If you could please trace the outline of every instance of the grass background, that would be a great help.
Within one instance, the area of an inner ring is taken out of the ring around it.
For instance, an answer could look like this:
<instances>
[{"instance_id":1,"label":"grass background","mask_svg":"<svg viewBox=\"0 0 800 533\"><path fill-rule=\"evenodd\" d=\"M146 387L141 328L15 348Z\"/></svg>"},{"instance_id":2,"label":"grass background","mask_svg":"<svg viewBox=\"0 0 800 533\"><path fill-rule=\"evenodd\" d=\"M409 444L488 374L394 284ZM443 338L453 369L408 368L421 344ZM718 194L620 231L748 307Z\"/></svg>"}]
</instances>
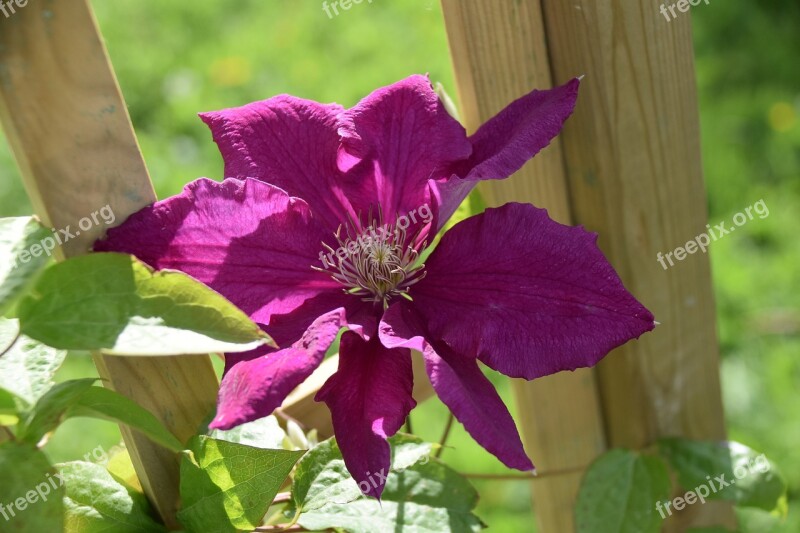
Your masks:
<instances>
[{"instance_id":1,"label":"grass background","mask_svg":"<svg viewBox=\"0 0 800 533\"><path fill-rule=\"evenodd\" d=\"M711 252L721 344L724 398L730 436L766 453L781 467L790 484L790 517L779 531L800 532L800 450L800 395L800 308L800 242L796 235L800 202L800 72L796 55L800 47L800 5L794 0L773 0L765 3L715 2L692 9L700 96L704 162L711 222L729 221L733 215L763 198L771 215L748 223L745 230L713 244ZM417 72L427 72L455 93L440 8L434 0L364 2L330 20L316 0L241 0L235 4L203 0L182 3L159 0L96 0L94 5L159 197L175 194L188 182L200 176L222 177L222 162L205 126L196 117L197 112L239 105L285 92L321 101L337 101L348 107L372 89ZM481 500L478 513L494 532L534 531L528 483L511 481L479 481ZM100 445L108 450L120 439L117 427L100 421L71 420L60 429L46 450L56 460L76 460ZM457 424L443 458L460 471L504 473L502 465L476 445ZM24 215L32 212L5 142L0 142L0 216ZM415 432L437 441L446 418L446 409L434 399L413 414ZM95 374L89 357L74 353L60 373L63 379ZM506 380L495 379L503 397L514 407Z\"/></svg>"}]
</instances>

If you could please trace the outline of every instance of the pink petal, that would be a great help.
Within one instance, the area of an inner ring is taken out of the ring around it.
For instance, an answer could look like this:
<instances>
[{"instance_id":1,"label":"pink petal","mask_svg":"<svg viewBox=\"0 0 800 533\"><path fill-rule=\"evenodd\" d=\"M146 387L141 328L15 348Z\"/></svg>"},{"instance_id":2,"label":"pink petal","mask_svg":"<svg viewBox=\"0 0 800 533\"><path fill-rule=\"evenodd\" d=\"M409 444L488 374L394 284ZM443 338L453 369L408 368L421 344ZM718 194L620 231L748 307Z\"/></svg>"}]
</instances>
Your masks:
<instances>
[{"instance_id":1,"label":"pink petal","mask_svg":"<svg viewBox=\"0 0 800 533\"><path fill-rule=\"evenodd\" d=\"M291 347L250 360L237 363L225 374L220 387L217 414L210 426L213 429L229 429L238 425L270 415L283 402L287 395L310 376L323 360L326 352L335 339L340 328L345 324L344 309L339 308L316 319L304 336Z\"/></svg>"},{"instance_id":2,"label":"pink petal","mask_svg":"<svg viewBox=\"0 0 800 533\"><path fill-rule=\"evenodd\" d=\"M489 380L483 374L474 358L457 355L443 343L438 343L435 350L425 339L426 331L423 318L408 302L399 302L392 305L383 316L380 334L381 342L388 347L405 347L422 351L425 359L426 369L437 394L475 440L507 466L525 471L533 469L533 465L525 452L514 422L506 407Z\"/></svg>"},{"instance_id":3,"label":"pink petal","mask_svg":"<svg viewBox=\"0 0 800 533\"><path fill-rule=\"evenodd\" d=\"M205 113L199 115L210 128L225 161L225 176L241 178L253 177L277 186L307 202L314 213L332 233L352 213L345 189L346 184L337 166L337 152L339 145L338 123L337 116L344 109L337 104L323 104L286 95L282 95L256 102L240 107Z\"/></svg>"},{"instance_id":4,"label":"pink petal","mask_svg":"<svg viewBox=\"0 0 800 533\"><path fill-rule=\"evenodd\" d=\"M489 380L484 376L475 360L453 354L444 344L435 350L428 344L423 352L427 371L434 388L442 402L446 404L454 415L464 426L473 439L495 456L508 467L524 471L529 471L535 468L525 452L514 421L502 400Z\"/></svg>"},{"instance_id":5,"label":"pink petal","mask_svg":"<svg viewBox=\"0 0 800 533\"><path fill-rule=\"evenodd\" d=\"M311 266L319 263L320 243L327 234L312 217L307 204L268 184L252 179L245 180L229 179L221 183L201 178L186 186L181 194L159 202L136 213L120 226L109 230L107 238L94 244L96 250L130 253L157 269L175 269L185 272L218 291L260 323L268 323L272 315L289 313L311 298L330 292L340 293L341 286L324 274L312 270Z\"/></svg>"},{"instance_id":6,"label":"pink petal","mask_svg":"<svg viewBox=\"0 0 800 533\"><path fill-rule=\"evenodd\" d=\"M415 405L412 395L413 377L410 352L404 349L385 349L376 338L368 342L353 332L347 332L341 338L339 370L325 384L317 395L317 400L325 402L331 410L335 434L347 468L364 492L379 499L385 485L378 474L389 475L391 454L387 439L398 431Z\"/></svg>"},{"instance_id":7,"label":"pink petal","mask_svg":"<svg viewBox=\"0 0 800 533\"><path fill-rule=\"evenodd\" d=\"M361 172L364 181L356 197L351 199L358 208L365 211L373 204L379 204L393 223L394 214L401 215L430 202L427 180L443 177L451 163L467 158L472 151L463 127L447 113L426 76L415 75L375 91L341 116L342 148L339 156L341 168ZM363 169L356 166L361 162Z\"/></svg>"},{"instance_id":8,"label":"pink petal","mask_svg":"<svg viewBox=\"0 0 800 533\"><path fill-rule=\"evenodd\" d=\"M513 102L484 124L469 139L473 147L472 155L468 160L457 163L451 168L455 177L437 183L439 202L439 229L443 226L463 200L480 180L506 178L518 170L551 142L561 130L565 121L573 112L577 99L580 80L574 79L566 84L549 90L534 90Z\"/></svg>"},{"instance_id":9,"label":"pink petal","mask_svg":"<svg viewBox=\"0 0 800 533\"><path fill-rule=\"evenodd\" d=\"M653 315L627 292L616 273L596 245L596 236L579 227L568 227L552 221L543 210L527 204L510 203L463 221L447 232L426 263L427 276L412 289L413 307L423 318L432 339L446 342L455 353L478 358L490 367L510 376L532 379L560 371L592 366L614 348L654 328Z\"/></svg>"}]
</instances>

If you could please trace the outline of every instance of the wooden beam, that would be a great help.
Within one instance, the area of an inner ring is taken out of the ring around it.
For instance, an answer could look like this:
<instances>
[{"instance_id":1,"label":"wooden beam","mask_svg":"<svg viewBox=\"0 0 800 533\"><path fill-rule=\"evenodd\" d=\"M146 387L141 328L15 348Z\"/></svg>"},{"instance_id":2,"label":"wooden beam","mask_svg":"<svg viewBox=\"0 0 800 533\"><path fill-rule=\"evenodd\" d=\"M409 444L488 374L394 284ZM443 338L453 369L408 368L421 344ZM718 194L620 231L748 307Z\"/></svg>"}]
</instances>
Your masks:
<instances>
[{"instance_id":1,"label":"wooden beam","mask_svg":"<svg viewBox=\"0 0 800 533\"><path fill-rule=\"evenodd\" d=\"M600 233L600 244L630 290L653 311L662 325L651 333L611 354L598 368L602 418L610 446L645 447L662 435L683 435L700 438L724 438L725 432L720 393L713 299L707 256L698 255L666 272L656 260L656 254L673 250L704 230L706 222L705 195L702 180L692 46L688 17L667 24L653 5L636 1L582 0L566 3L555 0L504 0L487 4L442 0L464 109L473 127L506 101L535 86L549 86L550 76L559 84L577 75L586 75L576 111L562 135L563 170L557 170L556 155L543 153L512 182L490 184L484 189L495 202L521 198L549 208L562 197L565 177L572 220ZM679 532L690 526L733 521L727 505L690 506L667 526ZM566 519L534 495L543 531L571 531ZM552 435L559 422L542 413L540 432ZM533 188L532 174L548 182L544 191ZM563 218L561 209L550 210L555 219ZM538 404L520 401L535 413ZM552 168L543 159L552 157Z\"/></svg>"},{"instance_id":2,"label":"wooden beam","mask_svg":"<svg viewBox=\"0 0 800 533\"><path fill-rule=\"evenodd\" d=\"M116 80L87 0L63 0L56 2L32 2L9 17L0 17L0 117L36 212L46 225L56 228L70 228L77 236L63 245L62 253L68 257L85 253L106 228L101 223L85 231L77 229L78 221L109 204L116 216L116 223L156 199ZM208 356L156 358L95 357L97 368L105 383L153 412L182 441L194 435L214 409L218 382ZM122 431L143 488L168 525L177 526L174 515L178 501L178 458L123 426Z\"/></svg>"},{"instance_id":3,"label":"wooden beam","mask_svg":"<svg viewBox=\"0 0 800 533\"><path fill-rule=\"evenodd\" d=\"M707 223L706 196L702 173L698 109L690 19L686 16L668 23L654 4L635 0L578 0L568 5L556 0L543 0L548 48L556 78L586 74L580 107L562 135L575 220L600 233L600 244L631 291L651 309L661 324L655 331L617 351L598 367L609 445L642 448L661 436L676 435L705 439L726 438L720 388L716 319L708 256L699 253L665 271L657 260L657 254L669 252L703 232ZM669 531L683 531L688 527L734 522L727 505L689 506L669 523Z\"/></svg>"},{"instance_id":4,"label":"wooden beam","mask_svg":"<svg viewBox=\"0 0 800 533\"><path fill-rule=\"evenodd\" d=\"M470 133L512 101L535 88L551 88L552 82L538 1L467 2L458 0L442 0L444 14L465 125ZM532 483L533 498L540 531L574 532L573 509L583 469L605 449L600 402L593 370L584 369L574 373L562 373L531 382L512 380L519 416L519 422L526 449L541 473L563 471L568 473L543 478ZM511 201L526 201L547 209L551 217L562 223L570 223L569 199L560 143L556 141L509 180L484 182L480 189L489 206L496 206ZM568 77L556 81L566 82Z\"/></svg>"}]
</instances>

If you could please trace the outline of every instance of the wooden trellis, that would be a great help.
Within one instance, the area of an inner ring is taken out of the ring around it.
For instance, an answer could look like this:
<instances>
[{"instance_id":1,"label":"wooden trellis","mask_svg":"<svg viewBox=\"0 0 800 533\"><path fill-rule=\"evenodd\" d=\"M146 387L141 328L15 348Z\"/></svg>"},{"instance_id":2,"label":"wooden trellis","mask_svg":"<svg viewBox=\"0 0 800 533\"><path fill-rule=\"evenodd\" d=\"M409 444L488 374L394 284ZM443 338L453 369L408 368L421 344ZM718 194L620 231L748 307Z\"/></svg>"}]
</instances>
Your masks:
<instances>
[{"instance_id":1,"label":"wooden trellis","mask_svg":"<svg viewBox=\"0 0 800 533\"><path fill-rule=\"evenodd\" d=\"M611 354L597 369L565 373L531 382L513 382L525 444L542 473L562 472L534 482L534 504L541 532L574 531L572 508L583 469L609 446L645 447L664 434L723 439L725 433L720 395L714 308L707 257L699 256L665 272L656 261L656 253L683 243L706 227L706 209L699 148L698 118L689 17L666 23L653 3L642 0L491 0L442 0L464 120L469 131L533 87L548 87L585 74L578 107L560 139L508 181L485 184L483 191L492 205L514 200L547 207L555 220L582 224L601 234L600 244L630 290L653 311L662 326ZM0 18L0 116L37 214L51 227L65 227L109 202L120 221L156 198L120 92L87 0L32 0L12 17ZM182 440L194 434L213 410L218 384L208 357L118 358L98 356L94 358L105 383L151 410ZM178 473L176 458L125 427L122 431L145 491L167 523L175 526ZM330 363L289 399L286 409L310 425L329 429L328 409L311 401L315 389L333 369ZM689 506L667 525L671 530L733 519L727 505ZM64 245L64 256L84 253L102 230L96 227ZM415 393L424 398L430 389L424 385Z\"/></svg>"}]
</instances>

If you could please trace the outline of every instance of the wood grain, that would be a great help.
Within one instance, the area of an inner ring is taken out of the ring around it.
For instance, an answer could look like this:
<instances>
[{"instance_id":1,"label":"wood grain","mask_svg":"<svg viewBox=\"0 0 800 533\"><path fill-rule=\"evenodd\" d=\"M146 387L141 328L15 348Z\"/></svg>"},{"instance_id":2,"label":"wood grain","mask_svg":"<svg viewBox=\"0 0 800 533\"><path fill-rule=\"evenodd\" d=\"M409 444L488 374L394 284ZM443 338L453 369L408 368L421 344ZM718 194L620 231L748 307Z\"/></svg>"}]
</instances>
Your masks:
<instances>
[{"instance_id":1,"label":"wood grain","mask_svg":"<svg viewBox=\"0 0 800 533\"><path fill-rule=\"evenodd\" d=\"M0 18L0 119L24 178L26 188L39 217L50 227L76 230L79 220L110 204L118 224L135 211L156 199L122 98L87 0L51 1L33 1L9 18ZM97 368L106 385L130 397L156 415L182 441L194 435L215 407L217 379L207 356L156 358L118 358L95 356ZM123 435L145 492L169 525L176 526L174 516L178 498L178 458L123 426ZM102 235L106 225L100 223L65 243L61 255L67 257L86 253L94 240Z\"/></svg>"},{"instance_id":2,"label":"wood grain","mask_svg":"<svg viewBox=\"0 0 800 533\"><path fill-rule=\"evenodd\" d=\"M465 125L470 132L517 98L535 88L551 88L552 84L539 2L466 2L458 0L442 0L444 14ZM571 471L585 467L605 449L600 402L593 370L584 369L573 373L562 373L531 382L512 380L518 411L518 421L526 448L540 472ZM547 209L551 217L562 223L570 223L569 198L560 142L557 140L509 180L484 182L480 189L489 206L496 206L511 201L529 202ZM580 473L542 478L531 483L539 529L544 532L574 531L573 508L581 477Z\"/></svg>"},{"instance_id":3,"label":"wood grain","mask_svg":"<svg viewBox=\"0 0 800 533\"><path fill-rule=\"evenodd\" d=\"M657 260L657 253L671 251L704 231L707 221L706 198L702 173L698 110L690 20L687 15L667 23L654 3L631 0L580 0L568 3L542 0L548 45L554 75L558 78L586 74L579 107L562 135L574 220L600 233L600 244L630 290L653 312L661 324L655 331L613 353L598 367L605 422L610 446L644 447L664 435L682 435L695 438L720 439L726 436L721 398L715 312L708 255L697 254L665 271ZM669 523L669 530L682 531L690 525L703 525L725 521L731 525L732 515L724 506L689 506Z\"/></svg>"},{"instance_id":4,"label":"wood grain","mask_svg":"<svg viewBox=\"0 0 800 533\"><path fill-rule=\"evenodd\" d=\"M656 260L656 253L670 251L702 232L707 220L701 167L692 45L688 16L669 23L658 13L658 5L634 0L505 0L485 3L442 0L464 115L470 130L523 92L584 75L578 107L561 137L561 143L553 145L511 180L486 184L483 191L492 202L528 201L547 208L556 220L577 222L600 234L600 245L630 291L654 312L661 327L609 355L596 372L598 378L563 375L516 387L527 446L540 465L581 463L602 450L603 427L610 446L646 447L665 434L717 439L725 436L718 370L719 361L708 257L696 255L665 272ZM572 499L560 497L572 494L580 476L572 476L553 489L537 482L533 493L541 531L572 531ZM669 531L682 531L689 525L733 522L730 508L724 505L691 506L666 525ZM580 439L583 425L587 441L572 448L563 433ZM562 490L555 499L544 493Z\"/></svg>"}]
</instances>

